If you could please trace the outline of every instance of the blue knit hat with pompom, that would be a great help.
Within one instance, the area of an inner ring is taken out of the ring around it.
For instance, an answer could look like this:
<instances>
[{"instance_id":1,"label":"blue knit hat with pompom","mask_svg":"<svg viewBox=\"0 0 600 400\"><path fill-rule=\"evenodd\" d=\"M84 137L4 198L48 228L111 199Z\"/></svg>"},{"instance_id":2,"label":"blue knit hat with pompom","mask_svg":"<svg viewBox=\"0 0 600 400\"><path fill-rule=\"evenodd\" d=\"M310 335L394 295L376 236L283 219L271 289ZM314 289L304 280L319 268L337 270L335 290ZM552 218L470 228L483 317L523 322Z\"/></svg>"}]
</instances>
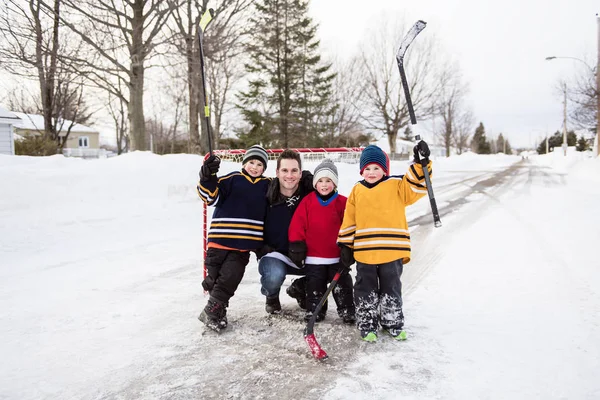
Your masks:
<instances>
[{"instance_id":1,"label":"blue knit hat with pompom","mask_svg":"<svg viewBox=\"0 0 600 400\"><path fill-rule=\"evenodd\" d=\"M360 174L362 174L367 165L374 163L380 166L384 171L386 175L389 175L389 159L386 153L382 149L375 145L368 145L362 152L360 159Z\"/></svg>"}]
</instances>

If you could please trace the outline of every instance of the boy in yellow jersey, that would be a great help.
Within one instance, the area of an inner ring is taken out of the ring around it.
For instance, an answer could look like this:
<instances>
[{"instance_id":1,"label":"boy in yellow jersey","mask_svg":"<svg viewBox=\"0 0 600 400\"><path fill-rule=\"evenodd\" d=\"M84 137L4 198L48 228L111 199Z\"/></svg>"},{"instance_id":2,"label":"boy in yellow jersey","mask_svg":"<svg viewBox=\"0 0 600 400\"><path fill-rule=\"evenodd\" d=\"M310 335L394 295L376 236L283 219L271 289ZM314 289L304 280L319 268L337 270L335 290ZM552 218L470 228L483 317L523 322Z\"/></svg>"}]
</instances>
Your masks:
<instances>
[{"instance_id":1,"label":"boy in yellow jersey","mask_svg":"<svg viewBox=\"0 0 600 400\"><path fill-rule=\"evenodd\" d=\"M370 145L363 150L360 161L360 173L364 179L354 186L349 196L338 238L338 244L341 248L341 261L348 268L356 261L357 274L354 289L357 324L362 339L369 342L376 342L379 325L397 340L406 340L406 333L403 329L404 319L402 308L401 277L403 266L410 261L410 237L405 212L405 207L414 203L427 193L422 165L417 153L420 153L431 174L430 150L425 142L421 140L414 149L415 161L404 176L389 176L389 159L384 151L374 145Z\"/></svg>"}]
</instances>

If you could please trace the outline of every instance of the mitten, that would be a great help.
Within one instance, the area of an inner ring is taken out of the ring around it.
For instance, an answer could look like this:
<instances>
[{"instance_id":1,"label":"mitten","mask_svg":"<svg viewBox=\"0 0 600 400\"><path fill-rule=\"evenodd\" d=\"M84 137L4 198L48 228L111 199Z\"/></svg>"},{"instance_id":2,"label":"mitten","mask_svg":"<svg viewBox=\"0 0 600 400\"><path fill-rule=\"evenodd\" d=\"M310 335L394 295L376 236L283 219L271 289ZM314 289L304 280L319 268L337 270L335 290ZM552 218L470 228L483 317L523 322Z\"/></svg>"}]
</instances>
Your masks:
<instances>
[{"instance_id":1,"label":"mitten","mask_svg":"<svg viewBox=\"0 0 600 400\"><path fill-rule=\"evenodd\" d=\"M263 246L258 249L257 249L254 251L256 255L257 260L259 260L264 256L269 253L273 251L273 250L270 246L266 245L263 245Z\"/></svg>"},{"instance_id":2,"label":"mitten","mask_svg":"<svg viewBox=\"0 0 600 400\"><path fill-rule=\"evenodd\" d=\"M341 262L343 266L349 269L351 265L355 263L355 260L353 254L353 249L350 248L346 246L340 246L341 248L341 252L340 256Z\"/></svg>"},{"instance_id":3,"label":"mitten","mask_svg":"<svg viewBox=\"0 0 600 400\"><path fill-rule=\"evenodd\" d=\"M426 166L429 160L428 157L429 157L431 152L430 151L429 147L425 141L421 141L417 143L413 150L414 152L414 162L417 163L421 163Z\"/></svg>"},{"instance_id":4,"label":"mitten","mask_svg":"<svg viewBox=\"0 0 600 400\"><path fill-rule=\"evenodd\" d=\"M205 181L210 179L218 173L221 160L220 158L214 155L210 155L204 162L201 168L200 173L200 180Z\"/></svg>"},{"instance_id":5,"label":"mitten","mask_svg":"<svg viewBox=\"0 0 600 400\"><path fill-rule=\"evenodd\" d=\"M295 265L300 268L304 268L304 262L306 258L307 249L306 242L302 241L289 242L289 257Z\"/></svg>"}]
</instances>

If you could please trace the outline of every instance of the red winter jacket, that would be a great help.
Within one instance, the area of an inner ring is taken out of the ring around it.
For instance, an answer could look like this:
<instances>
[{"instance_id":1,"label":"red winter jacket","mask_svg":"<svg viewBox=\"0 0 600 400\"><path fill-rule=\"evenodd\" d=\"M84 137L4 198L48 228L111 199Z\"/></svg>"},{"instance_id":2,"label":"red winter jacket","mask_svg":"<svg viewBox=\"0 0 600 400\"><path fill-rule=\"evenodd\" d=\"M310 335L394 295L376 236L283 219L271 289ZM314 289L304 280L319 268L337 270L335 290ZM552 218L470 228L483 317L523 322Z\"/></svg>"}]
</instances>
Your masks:
<instances>
[{"instance_id":1,"label":"red winter jacket","mask_svg":"<svg viewBox=\"0 0 600 400\"><path fill-rule=\"evenodd\" d=\"M301 241L305 241L307 246L307 257L305 261L306 264L333 264L339 261L340 254L340 250L337 244L337 238L343 219L347 198L337 193L325 202L319 198L316 192L312 192L303 199L294 213L288 232L290 242Z\"/></svg>"}]
</instances>

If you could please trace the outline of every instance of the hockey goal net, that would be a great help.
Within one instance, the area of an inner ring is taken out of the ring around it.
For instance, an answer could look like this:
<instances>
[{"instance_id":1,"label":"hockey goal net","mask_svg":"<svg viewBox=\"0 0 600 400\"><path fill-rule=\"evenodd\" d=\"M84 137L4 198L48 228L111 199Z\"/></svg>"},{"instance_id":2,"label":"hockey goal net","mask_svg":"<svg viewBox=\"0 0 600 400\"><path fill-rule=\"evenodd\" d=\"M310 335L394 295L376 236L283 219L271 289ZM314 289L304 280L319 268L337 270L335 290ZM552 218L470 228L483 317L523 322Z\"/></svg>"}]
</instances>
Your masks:
<instances>
[{"instance_id":1,"label":"hockey goal net","mask_svg":"<svg viewBox=\"0 0 600 400\"><path fill-rule=\"evenodd\" d=\"M355 164L359 162L363 147L342 147L340 148L295 148L291 149L300 153L303 165L310 162L319 162L327 158L337 163L346 163ZM246 151L242 149L231 149L229 150L214 150L213 154L217 155L222 161L237 162L241 163ZM206 258L208 229L212 215L212 209L203 202L202 246L204 256L203 260ZM270 160L276 160L285 149L266 149ZM203 264L204 276L206 276L206 269Z\"/></svg>"}]
</instances>

